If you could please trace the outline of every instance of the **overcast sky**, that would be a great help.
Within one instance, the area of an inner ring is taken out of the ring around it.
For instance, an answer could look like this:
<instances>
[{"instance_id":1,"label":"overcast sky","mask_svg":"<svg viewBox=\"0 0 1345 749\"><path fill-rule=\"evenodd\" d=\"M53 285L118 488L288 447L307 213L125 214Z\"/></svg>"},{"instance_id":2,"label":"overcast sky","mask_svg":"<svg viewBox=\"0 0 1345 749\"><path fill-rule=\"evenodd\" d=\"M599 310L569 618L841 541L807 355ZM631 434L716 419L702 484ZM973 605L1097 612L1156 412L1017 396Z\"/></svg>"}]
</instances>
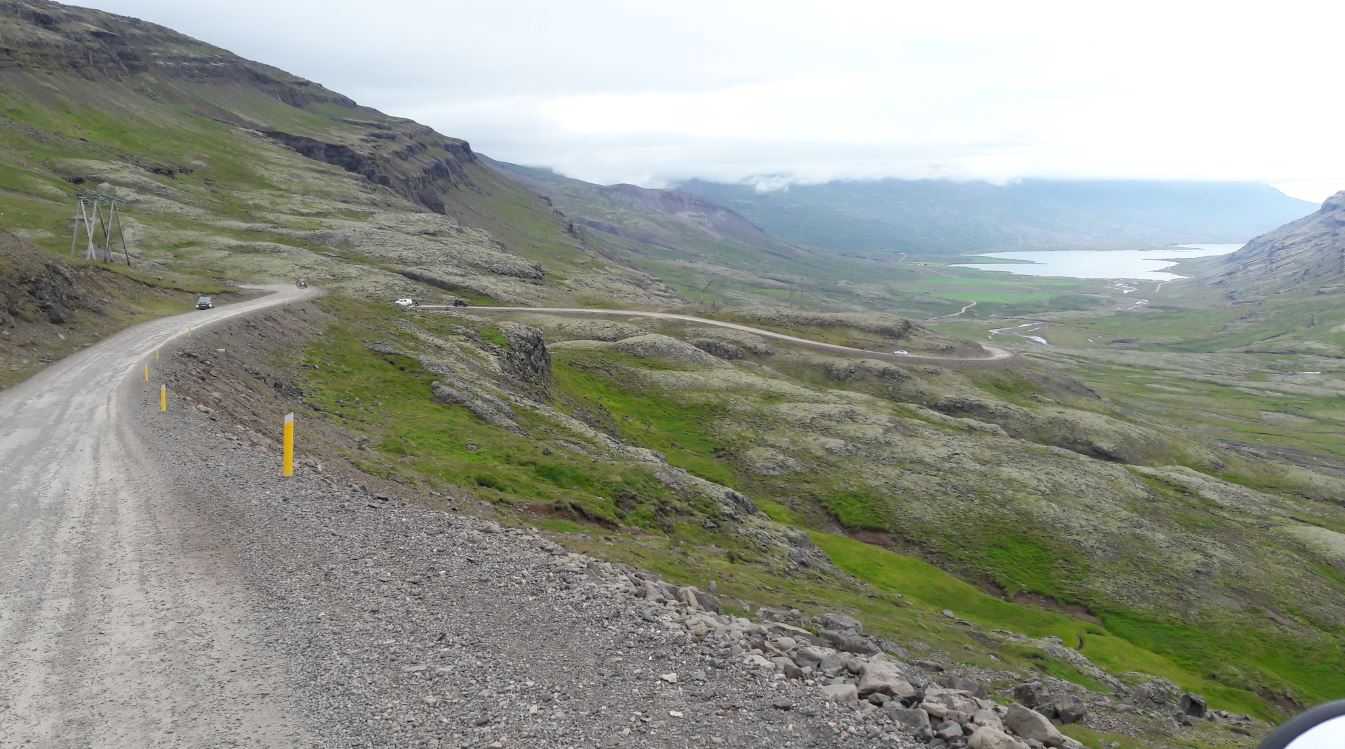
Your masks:
<instances>
[{"instance_id":1,"label":"overcast sky","mask_svg":"<svg viewBox=\"0 0 1345 749\"><path fill-rule=\"evenodd\" d=\"M156 0L83 0L94 7L150 20L311 79L382 111L419 120L498 159L545 166L585 180L658 186L685 178L755 181L762 185L890 176L1007 179L1026 176L1258 180L1313 201L1345 188L1341 43L1345 4L1337 2L1039 2L886 2L757 0L522 0L331 2L311 0L233 0L227 4Z\"/></svg>"}]
</instances>

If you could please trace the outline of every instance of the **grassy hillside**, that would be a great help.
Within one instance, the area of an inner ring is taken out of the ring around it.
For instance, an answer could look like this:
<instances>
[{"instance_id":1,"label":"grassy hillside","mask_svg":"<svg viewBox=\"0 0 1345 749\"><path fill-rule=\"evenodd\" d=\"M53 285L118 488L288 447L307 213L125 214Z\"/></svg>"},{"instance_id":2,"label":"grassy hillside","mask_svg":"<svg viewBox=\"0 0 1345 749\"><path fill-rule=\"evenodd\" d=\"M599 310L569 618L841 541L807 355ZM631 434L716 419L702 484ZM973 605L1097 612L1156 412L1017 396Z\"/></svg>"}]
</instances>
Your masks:
<instances>
[{"instance_id":1,"label":"grassy hillside","mask_svg":"<svg viewBox=\"0 0 1345 749\"><path fill-rule=\"evenodd\" d=\"M1105 398L1078 382L1036 369L985 372L899 367L799 352L744 334L636 319L589 322L533 315L516 318L545 332L552 365L546 384L498 374L520 343L518 326L498 318L386 314L334 299L326 303L341 321L308 347L294 374L325 416L365 436L371 449L350 452L350 459L374 475L410 477L430 491L467 493L601 556L627 560L688 583L716 579L722 591L758 605L849 610L916 653L1020 672L1038 671L1117 695L1157 675L1207 695L1216 706L1270 718L1288 705L1322 701L1345 691L1338 626L1345 574L1329 545L1345 517L1331 496L1344 485L1327 474L1248 458L1152 409L1109 387ZM509 423L494 420L499 408L431 396L437 380L509 403ZM690 480L710 481L749 498L772 523L731 513L716 492ZM805 530L827 563L790 557L782 531ZM1085 658L1086 667L1040 649L1054 637ZM945 608L973 626L970 632L939 614Z\"/></svg>"},{"instance_id":2,"label":"grassy hillside","mask_svg":"<svg viewBox=\"0 0 1345 749\"><path fill-rule=\"evenodd\" d=\"M886 180L862 182L835 182L762 192L749 185L689 181L678 187L731 208L776 237L802 245L830 251L851 250L935 254L1018 249L1108 249L1160 246L1184 242L1240 242L1311 211L1311 204L1285 196L1265 184L1024 180L1001 186L983 182Z\"/></svg>"},{"instance_id":3,"label":"grassy hillside","mask_svg":"<svg viewBox=\"0 0 1345 749\"><path fill-rule=\"evenodd\" d=\"M4 227L49 250L68 249L72 191L98 191L126 199L127 233L138 268L221 279L284 278L296 273L380 295L459 293L504 300L573 299L589 294L649 302L673 299L658 283L600 258L541 197L482 165L467 143L357 104L320 86L142 21L46 3L21 1L0 5L5 65L0 66L0 185Z\"/></svg>"}]
</instances>

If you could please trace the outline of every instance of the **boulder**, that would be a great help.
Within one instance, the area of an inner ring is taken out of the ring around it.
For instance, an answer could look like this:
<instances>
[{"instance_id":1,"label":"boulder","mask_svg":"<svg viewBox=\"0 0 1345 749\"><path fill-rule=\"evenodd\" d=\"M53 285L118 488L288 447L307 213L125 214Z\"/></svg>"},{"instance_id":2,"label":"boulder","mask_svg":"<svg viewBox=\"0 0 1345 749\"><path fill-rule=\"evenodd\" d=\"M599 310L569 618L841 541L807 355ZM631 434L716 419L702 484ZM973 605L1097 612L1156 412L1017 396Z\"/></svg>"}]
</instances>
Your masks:
<instances>
[{"instance_id":1,"label":"boulder","mask_svg":"<svg viewBox=\"0 0 1345 749\"><path fill-rule=\"evenodd\" d=\"M721 606L718 598L712 594L688 586L677 589L677 600L681 601L691 607L707 611L720 612Z\"/></svg>"},{"instance_id":2,"label":"boulder","mask_svg":"<svg viewBox=\"0 0 1345 749\"><path fill-rule=\"evenodd\" d=\"M804 629L777 621L763 623L764 629L768 632L777 635L786 636L805 643L813 641L811 633Z\"/></svg>"},{"instance_id":3,"label":"boulder","mask_svg":"<svg viewBox=\"0 0 1345 749\"><path fill-rule=\"evenodd\" d=\"M824 656L818 667L821 672L829 676L835 676L847 670L847 665L850 659L848 654L832 652Z\"/></svg>"},{"instance_id":4,"label":"boulder","mask_svg":"<svg viewBox=\"0 0 1345 749\"><path fill-rule=\"evenodd\" d=\"M819 633L823 640L836 649L852 653L867 655L879 653L881 649L873 639L864 636L854 631L841 631L824 629Z\"/></svg>"},{"instance_id":5,"label":"boulder","mask_svg":"<svg viewBox=\"0 0 1345 749\"><path fill-rule=\"evenodd\" d=\"M1012 689L1012 695L1015 700L1026 707L1035 708L1047 704L1052 701L1052 696L1046 686L1037 680L1017 685Z\"/></svg>"},{"instance_id":6,"label":"boulder","mask_svg":"<svg viewBox=\"0 0 1345 749\"><path fill-rule=\"evenodd\" d=\"M920 707L926 710L932 716L943 719L952 711L963 713L969 716L975 714L981 707L974 697L966 691L934 687L927 689Z\"/></svg>"},{"instance_id":7,"label":"boulder","mask_svg":"<svg viewBox=\"0 0 1345 749\"><path fill-rule=\"evenodd\" d=\"M846 703L853 703L858 701L858 692L855 685L842 683L822 686L822 691L826 699L837 702Z\"/></svg>"},{"instance_id":8,"label":"boulder","mask_svg":"<svg viewBox=\"0 0 1345 749\"><path fill-rule=\"evenodd\" d=\"M936 737L949 741L964 735L961 725L954 721L946 721L939 726L935 733Z\"/></svg>"},{"instance_id":9,"label":"boulder","mask_svg":"<svg viewBox=\"0 0 1345 749\"><path fill-rule=\"evenodd\" d=\"M996 728L988 726L983 726L976 729L972 734L968 744L968 749L1029 749L1029 745L1024 743Z\"/></svg>"},{"instance_id":10,"label":"boulder","mask_svg":"<svg viewBox=\"0 0 1345 749\"><path fill-rule=\"evenodd\" d=\"M1183 714L1199 719L1205 717L1208 711L1208 707L1204 698L1199 694L1189 693L1182 693L1178 701L1179 708Z\"/></svg>"},{"instance_id":11,"label":"boulder","mask_svg":"<svg viewBox=\"0 0 1345 749\"><path fill-rule=\"evenodd\" d=\"M1052 706L1054 715L1049 717L1055 717L1062 723L1080 723L1087 714L1088 709L1086 704L1071 697L1064 697L1054 702Z\"/></svg>"},{"instance_id":12,"label":"boulder","mask_svg":"<svg viewBox=\"0 0 1345 749\"><path fill-rule=\"evenodd\" d=\"M838 614L832 613L825 613L816 618L816 620L822 630L833 630L843 632L854 632L862 635L862 624L853 618Z\"/></svg>"},{"instance_id":13,"label":"boulder","mask_svg":"<svg viewBox=\"0 0 1345 749\"><path fill-rule=\"evenodd\" d=\"M1177 693L1175 685L1168 681L1160 679L1155 679L1136 687L1131 694L1131 699L1135 704L1147 707L1165 707L1173 704Z\"/></svg>"},{"instance_id":14,"label":"boulder","mask_svg":"<svg viewBox=\"0 0 1345 749\"><path fill-rule=\"evenodd\" d=\"M988 726L999 729L1003 727L1002 719L991 709L982 708L972 715L971 719L971 723L978 726Z\"/></svg>"},{"instance_id":15,"label":"boulder","mask_svg":"<svg viewBox=\"0 0 1345 749\"><path fill-rule=\"evenodd\" d=\"M1034 739L1050 747L1060 747L1064 742L1064 737L1046 717L1035 711L1014 702L1009 708L1003 720L1005 726L1014 734L1025 739Z\"/></svg>"},{"instance_id":16,"label":"boulder","mask_svg":"<svg viewBox=\"0 0 1345 749\"><path fill-rule=\"evenodd\" d=\"M902 672L892 662L884 660L873 660L862 665L858 687L859 695L863 698L875 693L881 693L905 700L915 696L916 690L903 676Z\"/></svg>"},{"instance_id":17,"label":"boulder","mask_svg":"<svg viewBox=\"0 0 1345 749\"><path fill-rule=\"evenodd\" d=\"M888 715L893 721L907 728L913 733L918 733L923 729L927 730L931 728L930 715L924 709L902 707L898 702L888 702L882 709L884 714Z\"/></svg>"},{"instance_id":18,"label":"boulder","mask_svg":"<svg viewBox=\"0 0 1345 749\"><path fill-rule=\"evenodd\" d=\"M980 683L972 679L956 675L945 675L936 680L944 686L951 689L966 691L976 696L984 696L984 688Z\"/></svg>"},{"instance_id":19,"label":"boulder","mask_svg":"<svg viewBox=\"0 0 1345 749\"><path fill-rule=\"evenodd\" d=\"M824 661L829 656L834 656L835 653L815 647L800 647L791 654L794 661L800 668L819 668Z\"/></svg>"},{"instance_id":20,"label":"boulder","mask_svg":"<svg viewBox=\"0 0 1345 749\"><path fill-rule=\"evenodd\" d=\"M744 662L748 665L753 667L775 669L775 663L761 655L756 653L751 653L744 656Z\"/></svg>"},{"instance_id":21,"label":"boulder","mask_svg":"<svg viewBox=\"0 0 1345 749\"><path fill-rule=\"evenodd\" d=\"M640 587L638 594L641 597L653 602L657 602L670 601L675 599L675 593L670 590L670 586L654 580L641 580Z\"/></svg>"}]
</instances>

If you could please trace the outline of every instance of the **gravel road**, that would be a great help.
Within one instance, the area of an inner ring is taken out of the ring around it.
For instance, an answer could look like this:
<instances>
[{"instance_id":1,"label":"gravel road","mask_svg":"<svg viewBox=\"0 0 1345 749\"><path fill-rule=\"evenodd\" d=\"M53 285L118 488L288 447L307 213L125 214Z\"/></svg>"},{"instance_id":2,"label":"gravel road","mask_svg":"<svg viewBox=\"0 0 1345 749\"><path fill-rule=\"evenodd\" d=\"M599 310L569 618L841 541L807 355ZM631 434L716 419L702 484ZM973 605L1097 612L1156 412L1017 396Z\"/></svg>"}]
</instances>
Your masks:
<instances>
[{"instance_id":1,"label":"gravel road","mask_svg":"<svg viewBox=\"0 0 1345 749\"><path fill-rule=\"evenodd\" d=\"M270 296L140 325L80 352L0 395L0 657L0 746L277 746L304 743L306 735L276 686L286 682L283 663L258 646L260 623L234 573L234 562L198 518L180 511L164 474L171 469L149 456L131 420L132 396L142 391L141 366L153 360L153 351L180 334L241 314L308 295L285 287Z\"/></svg>"},{"instance_id":2,"label":"gravel road","mask_svg":"<svg viewBox=\"0 0 1345 749\"><path fill-rule=\"evenodd\" d=\"M185 746L460 747L732 747L917 746L909 735L853 703L830 702L817 686L745 664L739 655L696 642L661 604L642 599L627 572L563 550L535 534L378 493L305 461L293 479L281 479L273 436L256 434L202 405L171 393L169 413L159 413L157 384L141 382L139 369L156 348L192 327L300 296L287 288L275 296L140 326L71 357L0 397L0 643L0 746L103 747ZM167 352L158 365L180 377L208 377L197 360Z\"/></svg>"},{"instance_id":3,"label":"gravel road","mask_svg":"<svg viewBox=\"0 0 1345 749\"><path fill-rule=\"evenodd\" d=\"M578 308L504 307L477 306L464 308L447 305L419 305L411 309L424 310L443 310L467 313L500 312L588 316L643 317L687 322L735 330L822 351L909 363L936 364L954 367L1008 362L1016 356L1013 352L998 346L980 343L987 356L977 358L879 352L811 340L746 325L672 313L637 310L621 310Z\"/></svg>"}]
</instances>

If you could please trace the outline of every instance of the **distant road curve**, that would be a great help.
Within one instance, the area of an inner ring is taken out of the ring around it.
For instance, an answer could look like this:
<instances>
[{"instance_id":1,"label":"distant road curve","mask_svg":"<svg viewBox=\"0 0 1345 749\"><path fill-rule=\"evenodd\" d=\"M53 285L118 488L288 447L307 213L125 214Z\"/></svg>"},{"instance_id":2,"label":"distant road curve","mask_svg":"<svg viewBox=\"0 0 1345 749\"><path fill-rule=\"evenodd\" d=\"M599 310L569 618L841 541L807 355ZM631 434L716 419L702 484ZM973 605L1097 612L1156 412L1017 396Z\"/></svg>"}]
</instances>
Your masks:
<instances>
[{"instance_id":1,"label":"distant road curve","mask_svg":"<svg viewBox=\"0 0 1345 749\"><path fill-rule=\"evenodd\" d=\"M803 347L857 356L861 358L875 358L908 363L932 363L953 366L1008 362L1016 356L1012 351L981 342L981 346L988 354L984 357L950 357L912 354L902 355L889 352L880 352L811 340L745 325L680 314L650 311L577 308L509 307L486 307L482 306L456 307L449 305L418 305L412 309L461 311L470 313L491 312L504 312L585 316L642 317L680 321L725 328L783 341Z\"/></svg>"},{"instance_id":2,"label":"distant road curve","mask_svg":"<svg viewBox=\"0 0 1345 749\"><path fill-rule=\"evenodd\" d=\"M937 321L943 319L948 319L960 316L978 305L978 301L971 301L970 303L962 307L958 312L949 314L932 317L927 319L927 322Z\"/></svg>"}]
</instances>

